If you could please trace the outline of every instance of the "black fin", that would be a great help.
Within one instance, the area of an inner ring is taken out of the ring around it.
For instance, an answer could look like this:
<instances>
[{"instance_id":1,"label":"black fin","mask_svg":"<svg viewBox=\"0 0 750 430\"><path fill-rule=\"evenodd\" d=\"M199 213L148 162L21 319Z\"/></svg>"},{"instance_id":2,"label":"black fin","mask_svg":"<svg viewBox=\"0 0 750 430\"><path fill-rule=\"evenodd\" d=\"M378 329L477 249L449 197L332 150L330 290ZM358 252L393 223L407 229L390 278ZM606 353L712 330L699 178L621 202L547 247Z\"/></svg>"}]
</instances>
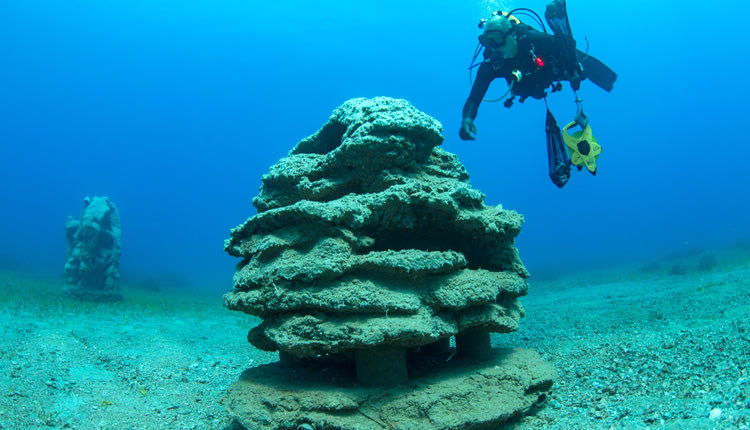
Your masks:
<instances>
[{"instance_id":1,"label":"black fin","mask_svg":"<svg viewBox=\"0 0 750 430\"><path fill-rule=\"evenodd\" d=\"M548 4L545 13L545 17L554 34L568 39L573 40L572 32L567 13L565 0L555 0Z\"/></svg>"},{"instance_id":2,"label":"black fin","mask_svg":"<svg viewBox=\"0 0 750 430\"><path fill-rule=\"evenodd\" d=\"M548 108L547 112L545 129L546 135L548 156L549 168L549 175L553 183L561 189L566 184L570 177L570 159L562 137L562 132L550 110Z\"/></svg>"},{"instance_id":3,"label":"black fin","mask_svg":"<svg viewBox=\"0 0 750 430\"><path fill-rule=\"evenodd\" d=\"M594 57L579 50L577 52L578 60L581 64L584 72L584 76L601 88L608 92L612 91L614 84L617 78L617 74L611 69L599 60Z\"/></svg>"},{"instance_id":4,"label":"black fin","mask_svg":"<svg viewBox=\"0 0 750 430\"><path fill-rule=\"evenodd\" d=\"M578 77L579 66L576 51L576 44L569 21L565 0L555 0L548 4L545 13L545 17L556 38L561 49L562 58L565 59L566 68L572 76L576 76L576 80L571 80L574 89L578 91L580 79Z\"/></svg>"}]
</instances>

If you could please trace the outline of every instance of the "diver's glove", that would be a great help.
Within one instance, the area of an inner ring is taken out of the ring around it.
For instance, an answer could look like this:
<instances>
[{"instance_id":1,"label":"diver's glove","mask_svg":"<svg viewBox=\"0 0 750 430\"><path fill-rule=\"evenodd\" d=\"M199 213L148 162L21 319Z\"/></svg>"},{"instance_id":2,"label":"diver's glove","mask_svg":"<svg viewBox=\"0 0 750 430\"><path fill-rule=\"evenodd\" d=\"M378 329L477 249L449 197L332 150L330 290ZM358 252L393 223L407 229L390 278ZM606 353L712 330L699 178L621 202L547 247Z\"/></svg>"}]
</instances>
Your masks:
<instances>
[{"instance_id":1,"label":"diver's glove","mask_svg":"<svg viewBox=\"0 0 750 430\"><path fill-rule=\"evenodd\" d=\"M461 127L459 133L460 138L463 140L475 140L475 138L472 134L477 134L477 129L474 124L472 119L467 117L463 119Z\"/></svg>"}]
</instances>

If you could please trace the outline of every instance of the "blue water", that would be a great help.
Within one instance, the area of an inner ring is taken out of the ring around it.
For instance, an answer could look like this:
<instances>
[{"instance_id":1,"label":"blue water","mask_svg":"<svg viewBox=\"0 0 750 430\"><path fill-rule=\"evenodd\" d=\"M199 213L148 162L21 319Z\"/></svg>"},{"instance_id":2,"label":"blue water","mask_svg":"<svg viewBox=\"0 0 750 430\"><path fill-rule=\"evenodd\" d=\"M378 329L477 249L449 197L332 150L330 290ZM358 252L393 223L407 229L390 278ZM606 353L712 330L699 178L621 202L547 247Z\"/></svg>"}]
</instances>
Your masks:
<instances>
[{"instance_id":1,"label":"blue water","mask_svg":"<svg viewBox=\"0 0 750 430\"><path fill-rule=\"evenodd\" d=\"M288 1L263 3L247 0L61 1L0 1L0 257L40 271L61 272L64 261L63 223L68 215L79 217L84 196L107 195L119 206L123 231L122 270L135 276L174 275L229 290L235 261L222 251L230 229L255 213L250 203L263 173L301 139L317 131L335 107L352 97L390 96L406 99L444 124L445 149L457 153L488 202L524 213L526 223L517 244L529 269L569 264L597 265L635 261L693 245L720 246L749 236L750 141L743 131L749 93L746 23L750 5L730 0L713 9L711 4L672 1L645 2L568 0L569 18L580 47L587 36L592 54L617 71L620 76L611 94L586 81L581 91L592 127L603 148L597 176L577 172L563 190L557 189L547 176L543 102L531 99L508 110L499 103L482 105L476 123L480 133L473 143L458 140L461 110L469 89L467 68L478 39L477 21L498 8L529 7L543 13L545 1ZM570 89L550 97L550 105L560 124L572 119L575 109ZM503 94L506 85L495 81L488 96Z\"/></svg>"}]
</instances>

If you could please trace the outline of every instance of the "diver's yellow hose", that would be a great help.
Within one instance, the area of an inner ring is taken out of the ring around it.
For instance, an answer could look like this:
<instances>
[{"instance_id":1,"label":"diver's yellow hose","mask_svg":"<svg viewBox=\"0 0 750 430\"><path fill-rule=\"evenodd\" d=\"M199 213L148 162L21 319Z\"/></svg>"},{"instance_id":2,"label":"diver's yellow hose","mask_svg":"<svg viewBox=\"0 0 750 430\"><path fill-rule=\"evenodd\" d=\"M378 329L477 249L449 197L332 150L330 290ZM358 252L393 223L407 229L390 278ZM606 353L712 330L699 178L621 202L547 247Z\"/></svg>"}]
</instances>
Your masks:
<instances>
[{"instance_id":1,"label":"diver's yellow hose","mask_svg":"<svg viewBox=\"0 0 750 430\"><path fill-rule=\"evenodd\" d=\"M488 102L497 102L506 98L511 92L515 83L515 81L511 83L507 91L499 98L491 100L483 99L483 101Z\"/></svg>"},{"instance_id":2,"label":"diver's yellow hose","mask_svg":"<svg viewBox=\"0 0 750 430\"><path fill-rule=\"evenodd\" d=\"M510 84L510 85L507 91L500 97L496 99L491 100L485 99L482 100L485 102L497 102L506 98L511 92L515 83L515 81ZM470 87L473 86L472 70L473 69L469 68L469 73Z\"/></svg>"}]
</instances>

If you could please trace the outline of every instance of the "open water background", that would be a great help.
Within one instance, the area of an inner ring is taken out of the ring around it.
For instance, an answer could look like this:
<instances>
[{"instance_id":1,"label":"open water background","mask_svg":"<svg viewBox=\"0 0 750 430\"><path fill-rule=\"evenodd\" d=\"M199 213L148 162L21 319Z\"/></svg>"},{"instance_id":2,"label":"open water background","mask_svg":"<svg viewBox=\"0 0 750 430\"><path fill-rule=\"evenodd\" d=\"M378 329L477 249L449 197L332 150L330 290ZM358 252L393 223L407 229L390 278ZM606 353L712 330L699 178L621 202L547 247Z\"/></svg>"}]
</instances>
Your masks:
<instances>
[{"instance_id":1,"label":"open water background","mask_svg":"<svg viewBox=\"0 0 750 430\"><path fill-rule=\"evenodd\" d=\"M516 244L532 274L560 266L572 270L643 261L699 247L719 248L750 237L748 185L750 156L744 116L748 99L746 18L750 5L739 1L721 2L721 7L695 2L568 1L570 21L580 47L585 47L620 74L613 93L607 93L587 81L582 88L586 111L603 150L597 176L577 172L562 191L547 178L543 102L531 99L508 110L499 103L483 103L476 123L480 133L473 143L458 140L461 109L469 90L467 67L477 43L477 21L494 10L528 6L544 14L544 1L296 1L268 2L229 0L100 1L85 0L63 1L0 1L0 254L5 264L47 273L62 272L65 251L63 227L66 216L79 217L84 196L107 195L120 208L123 232L122 271L135 277L173 276L222 291L230 289L234 260L222 251L230 229L256 213L250 203L260 184L261 175L300 140L318 130L334 109L349 98L383 96L404 98L444 123L445 149L457 153L488 202L524 213L527 222ZM549 103L560 124L565 124L576 112L571 90L551 95ZM495 81L488 96L504 94L505 84Z\"/></svg>"}]
</instances>

